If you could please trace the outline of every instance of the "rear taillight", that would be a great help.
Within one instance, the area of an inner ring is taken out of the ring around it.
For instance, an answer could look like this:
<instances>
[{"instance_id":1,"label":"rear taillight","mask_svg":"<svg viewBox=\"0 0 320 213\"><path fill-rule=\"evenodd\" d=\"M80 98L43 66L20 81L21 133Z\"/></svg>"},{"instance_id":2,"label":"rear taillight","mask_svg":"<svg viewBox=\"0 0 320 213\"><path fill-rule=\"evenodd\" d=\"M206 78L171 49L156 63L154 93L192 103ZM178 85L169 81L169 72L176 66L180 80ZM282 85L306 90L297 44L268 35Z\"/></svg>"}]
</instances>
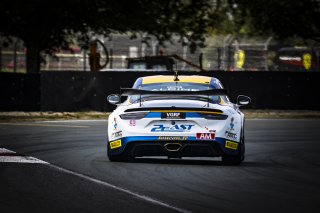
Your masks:
<instances>
[{"instance_id":1,"label":"rear taillight","mask_svg":"<svg viewBox=\"0 0 320 213\"><path fill-rule=\"evenodd\" d=\"M206 119L213 120L226 120L228 117L228 115L220 114L213 114L201 113L201 116Z\"/></svg>"},{"instance_id":2,"label":"rear taillight","mask_svg":"<svg viewBox=\"0 0 320 213\"><path fill-rule=\"evenodd\" d=\"M144 118L148 113L149 112L132 112L134 113L129 113L121 114L120 117L121 119L126 120L136 120Z\"/></svg>"}]
</instances>

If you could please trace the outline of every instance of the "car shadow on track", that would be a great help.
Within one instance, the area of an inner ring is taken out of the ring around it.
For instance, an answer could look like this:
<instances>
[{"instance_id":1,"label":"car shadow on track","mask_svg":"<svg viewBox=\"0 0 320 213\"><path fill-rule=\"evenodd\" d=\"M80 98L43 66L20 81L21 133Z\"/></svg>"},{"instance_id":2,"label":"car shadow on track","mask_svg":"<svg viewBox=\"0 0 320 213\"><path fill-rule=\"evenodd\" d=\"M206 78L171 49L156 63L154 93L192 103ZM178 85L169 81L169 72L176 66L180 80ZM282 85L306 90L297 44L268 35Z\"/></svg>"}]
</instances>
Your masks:
<instances>
[{"instance_id":1,"label":"car shadow on track","mask_svg":"<svg viewBox=\"0 0 320 213\"><path fill-rule=\"evenodd\" d=\"M182 159L168 158L170 159L164 158L153 158L150 157L146 158L136 158L132 160L128 161L125 162L128 163L138 163L157 164L161 164L190 165L202 165L223 166L234 166L255 167L269 167L263 163L256 162L250 161L244 161L242 164L238 165L229 165L222 162L219 158L217 158L209 159L211 158L201 159L190 158L186 159Z\"/></svg>"},{"instance_id":2,"label":"car shadow on track","mask_svg":"<svg viewBox=\"0 0 320 213\"><path fill-rule=\"evenodd\" d=\"M192 158L184 159L176 159L168 158L170 159L162 158L151 158L147 157L149 158L136 158L133 160L127 162L132 163L139 163L158 164L168 164L187 165L203 165L222 166L227 166L222 161L218 160L220 158L212 159L196 159ZM227 165L230 166L232 165Z\"/></svg>"}]
</instances>

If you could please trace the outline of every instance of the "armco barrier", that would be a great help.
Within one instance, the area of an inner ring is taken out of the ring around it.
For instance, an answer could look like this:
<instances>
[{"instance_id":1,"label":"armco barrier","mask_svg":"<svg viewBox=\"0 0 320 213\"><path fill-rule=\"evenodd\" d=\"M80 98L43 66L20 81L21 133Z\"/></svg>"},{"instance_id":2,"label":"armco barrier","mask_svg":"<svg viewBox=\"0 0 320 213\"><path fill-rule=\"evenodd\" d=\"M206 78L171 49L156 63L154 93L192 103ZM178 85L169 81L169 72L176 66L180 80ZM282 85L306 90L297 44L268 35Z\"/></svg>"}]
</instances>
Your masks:
<instances>
[{"instance_id":1,"label":"armco barrier","mask_svg":"<svg viewBox=\"0 0 320 213\"><path fill-rule=\"evenodd\" d=\"M110 111L114 108L106 103L106 98L108 94L115 93L119 93L120 87L131 87L137 77L149 75L167 75L172 73L164 72L125 72L121 71L105 72L59 72L43 72L39 74L14 74L0 73L0 86L1 90L0 94L0 110L14 110L37 111L41 109L43 111L83 111L87 110L106 111ZM301 109L320 110L320 101L318 101L318 88L320 85L320 73L316 72L253 72L185 72L179 74L198 75L204 75L216 77L222 82L229 92L229 96L232 101L236 100L237 95L242 94L252 97L252 103L251 107L255 109Z\"/></svg>"}]
</instances>

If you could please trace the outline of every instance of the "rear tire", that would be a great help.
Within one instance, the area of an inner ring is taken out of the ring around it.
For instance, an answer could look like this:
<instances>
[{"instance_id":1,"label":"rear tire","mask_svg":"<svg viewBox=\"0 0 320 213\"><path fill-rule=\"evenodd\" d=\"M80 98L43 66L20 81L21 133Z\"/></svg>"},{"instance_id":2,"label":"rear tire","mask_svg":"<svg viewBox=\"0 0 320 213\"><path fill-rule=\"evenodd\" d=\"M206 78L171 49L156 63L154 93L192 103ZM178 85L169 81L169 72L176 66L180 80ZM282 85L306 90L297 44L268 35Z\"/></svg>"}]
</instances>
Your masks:
<instances>
[{"instance_id":1,"label":"rear tire","mask_svg":"<svg viewBox=\"0 0 320 213\"><path fill-rule=\"evenodd\" d=\"M122 155L111 155L110 152L109 138L107 135L108 140L107 145L107 155L110 162L122 162L128 160L128 158L126 156ZM108 123L107 125L107 132L108 130Z\"/></svg>"},{"instance_id":2,"label":"rear tire","mask_svg":"<svg viewBox=\"0 0 320 213\"><path fill-rule=\"evenodd\" d=\"M222 162L226 165L239 165L244 161L245 155L245 149L244 136L239 144L239 151L238 155L233 156L231 155L226 155L222 156Z\"/></svg>"},{"instance_id":3,"label":"rear tire","mask_svg":"<svg viewBox=\"0 0 320 213\"><path fill-rule=\"evenodd\" d=\"M114 162L120 162L131 161L135 158L131 157L131 158L125 155L126 154L116 155L111 155L110 152L110 148L108 143L107 147L108 146L107 150L107 154L109 161Z\"/></svg>"},{"instance_id":4,"label":"rear tire","mask_svg":"<svg viewBox=\"0 0 320 213\"><path fill-rule=\"evenodd\" d=\"M124 162L130 160L128 158L122 155L120 155L112 156L108 155L108 158L110 162Z\"/></svg>"}]
</instances>

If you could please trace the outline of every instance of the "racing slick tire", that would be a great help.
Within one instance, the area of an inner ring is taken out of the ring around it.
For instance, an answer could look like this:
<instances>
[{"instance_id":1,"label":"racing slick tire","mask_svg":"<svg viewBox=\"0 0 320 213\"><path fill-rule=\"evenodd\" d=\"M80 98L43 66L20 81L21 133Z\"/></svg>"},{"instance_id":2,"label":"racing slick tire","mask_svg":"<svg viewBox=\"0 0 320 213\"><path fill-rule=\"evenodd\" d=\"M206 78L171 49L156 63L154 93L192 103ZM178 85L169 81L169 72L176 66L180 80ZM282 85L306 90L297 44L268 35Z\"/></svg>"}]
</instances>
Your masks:
<instances>
[{"instance_id":1,"label":"racing slick tire","mask_svg":"<svg viewBox=\"0 0 320 213\"><path fill-rule=\"evenodd\" d=\"M130 157L123 155L125 154L119 155L110 155L110 151L109 151L110 149L108 145L107 154L109 161L114 162L123 162L128 161L134 159L132 158L128 158Z\"/></svg>"},{"instance_id":2,"label":"racing slick tire","mask_svg":"<svg viewBox=\"0 0 320 213\"><path fill-rule=\"evenodd\" d=\"M223 164L228 165L240 165L243 161L245 157L245 148L244 137L243 137L239 145L239 151L238 155L234 156L228 155L224 155L222 156L222 160Z\"/></svg>"},{"instance_id":3,"label":"racing slick tire","mask_svg":"<svg viewBox=\"0 0 320 213\"><path fill-rule=\"evenodd\" d=\"M108 157L109 161L114 162L122 162L129 161L129 158L126 157L122 155L112 156L108 155Z\"/></svg>"},{"instance_id":4,"label":"racing slick tire","mask_svg":"<svg viewBox=\"0 0 320 213\"><path fill-rule=\"evenodd\" d=\"M108 151L108 155L109 161L114 162L122 162L127 161L130 159L126 157L127 156L121 155L110 155L109 153L109 149Z\"/></svg>"},{"instance_id":5,"label":"racing slick tire","mask_svg":"<svg viewBox=\"0 0 320 213\"><path fill-rule=\"evenodd\" d=\"M121 162L128 161L133 158L130 158L128 157L123 154L121 155L110 155L110 148L109 143L108 141L107 143L107 156L110 162ZM108 130L108 126L107 124L107 128ZM109 137L108 140L109 141Z\"/></svg>"}]
</instances>

